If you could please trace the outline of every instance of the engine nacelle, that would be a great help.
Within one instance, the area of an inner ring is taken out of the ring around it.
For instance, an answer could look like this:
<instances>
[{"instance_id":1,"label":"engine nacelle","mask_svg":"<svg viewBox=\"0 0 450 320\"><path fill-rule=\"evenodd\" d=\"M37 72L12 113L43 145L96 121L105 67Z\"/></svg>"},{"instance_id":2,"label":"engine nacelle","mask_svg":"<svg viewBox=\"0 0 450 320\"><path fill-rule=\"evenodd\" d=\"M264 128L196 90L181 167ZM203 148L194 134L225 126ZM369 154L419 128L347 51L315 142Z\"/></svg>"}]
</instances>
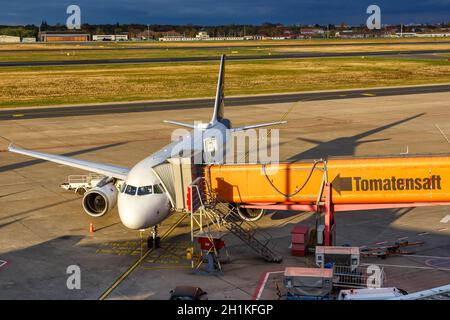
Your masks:
<instances>
[{"instance_id":1,"label":"engine nacelle","mask_svg":"<svg viewBox=\"0 0 450 320\"><path fill-rule=\"evenodd\" d=\"M100 217L114 208L117 202L118 190L112 182L100 187L95 187L91 189L85 193L82 201L83 207L86 213L93 217Z\"/></svg>"}]
</instances>

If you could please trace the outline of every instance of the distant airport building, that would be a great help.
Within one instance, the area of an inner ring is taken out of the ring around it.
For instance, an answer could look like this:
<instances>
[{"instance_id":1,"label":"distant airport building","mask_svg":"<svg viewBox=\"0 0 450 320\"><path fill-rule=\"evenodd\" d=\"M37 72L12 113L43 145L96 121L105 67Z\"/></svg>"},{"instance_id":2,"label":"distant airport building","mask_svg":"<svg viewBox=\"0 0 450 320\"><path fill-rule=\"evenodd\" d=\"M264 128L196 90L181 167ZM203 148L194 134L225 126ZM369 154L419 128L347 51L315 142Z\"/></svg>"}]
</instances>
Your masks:
<instances>
[{"instance_id":1,"label":"distant airport building","mask_svg":"<svg viewBox=\"0 0 450 320\"><path fill-rule=\"evenodd\" d=\"M0 35L0 43L19 43L21 42L21 38L20 37L4 35Z\"/></svg>"},{"instance_id":2,"label":"distant airport building","mask_svg":"<svg viewBox=\"0 0 450 320\"><path fill-rule=\"evenodd\" d=\"M34 37L25 37L23 38L22 39L22 43L34 43L36 42L36 38Z\"/></svg>"},{"instance_id":3,"label":"distant airport building","mask_svg":"<svg viewBox=\"0 0 450 320\"><path fill-rule=\"evenodd\" d=\"M92 37L92 41L128 41L129 39L129 38L128 34L117 34L113 35L93 35Z\"/></svg>"},{"instance_id":4,"label":"distant airport building","mask_svg":"<svg viewBox=\"0 0 450 320\"><path fill-rule=\"evenodd\" d=\"M209 40L210 38L210 37L208 33L204 31L200 31L196 36L197 39L198 37L198 40Z\"/></svg>"},{"instance_id":5,"label":"distant airport building","mask_svg":"<svg viewBox=\"0 0 450 320\"><path fill-rule=\"evenodd\" d=\"M65 32L59 31L55 32L51 31L47 31L43 32L40 32L38 37L40 42L84 42L89 41L91 35L87 34L74 32Z\"/></svg>"},{"instance_id":6,"label":"distant airport building","mask_svg":"<svg viewBox=\"0 0 450 320\"><path fill-rule=\"evenodd\" d=\"M418 36L417 33L413 32L403 32L399 33L394 34L398 37L416 37Z\"/></svg>"},{"instance_id":7,"label":"distant airport building","mask_svg":"<svg viewBox=\"0 0 450 320\"><path fill-rule=\"evenodd\" d=\"M375 38L388 38L392 37L392 32L388 30L355 30L349 29L351 30L341 30L335 33L335 38L354 39Z\"/></svg>"},{"instance_id":8,"label":"distant airport building","mask_svg":"<svg viewBox=\"0 0 450 320\"><path fill-rule=\"evenodd\" d=\"M239 37L235 36L229 37L231 36L215 37L210 37L208 33L204 31L200 31L195 37L186 37L172 32L169 34L164 35L163 37L159 38L159 41L229 41L248 40L251 38L249 37Z\"/></svg>"},{"instance_id":9,"label":"distant airport building","mask_svg":"<svg viewBox=\"0 0 450 320\"><path fill-rule=\"evenodd\" d=\"M304 38L315 37L324 37L325 35L325 30L321 28L301 28L300 35L300 37Z\"/></svg>"},{"instance_id":10,"label":"distant airport building","mask_svg":"<svg viewBox=\"0 0 450 320\"><path fill-rule=\"evenodd\" d=\"M267 37L263 37L262 40L285 40L290 39L286 36L282 35L277 35L279 36Z\"/></svg>"},{"instance_id":11,"label":"distant airport building","mask_svg":"<svg viewBox=\"0 0 450 320\"><path fill-rule=\"evenodd\" d=\"M441 33L417 33L416 36L419 37L450 37L450 32L445 32Z\"/></svg>"},{"instance_id":12,"label":"distant airport building","mask_svg":"<svg viewBox=\"0 0 450 320\"><path fill-rule=\"evenodd\" d=\"M450 32L436 33L426 33L406 32L398 32L394 34L393 33L392 37L397 38L409 38L414 37L425 38L444 37L450 37Z\"/></svg>"}]
</instances>

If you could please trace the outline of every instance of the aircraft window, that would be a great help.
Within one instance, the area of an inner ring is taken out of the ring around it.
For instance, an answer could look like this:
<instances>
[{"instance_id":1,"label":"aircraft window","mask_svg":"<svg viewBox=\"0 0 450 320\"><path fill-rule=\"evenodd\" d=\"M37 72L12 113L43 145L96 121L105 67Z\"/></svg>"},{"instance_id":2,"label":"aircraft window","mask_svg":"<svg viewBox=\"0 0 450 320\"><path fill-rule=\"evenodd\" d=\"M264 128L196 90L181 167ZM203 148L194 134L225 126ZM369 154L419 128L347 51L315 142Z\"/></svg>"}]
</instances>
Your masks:
<instances>
[{"instance_id":1,"label":"aircraft window","mask_svg":"<svg viewBox=\"0 0 450 320\"><path fill-rule=\"evenodd\" d=\"M154 185L153 188L155 194L160 194L164 193L163 190L162 186L160 185Z\"/></svg>"},{"instance_id":2,"label":"aircraft window","mask_svg":"<svg viewBox=\"0 0 450 320\"><path fill-rule=\"evenodd\" d=\"M143 187L139 187L138 190L137 194L140 195L144 195L151 194L152 192L152 186L145 186Z\"/></svg>"},{"instance_id":3,"label":"aircraft window","mask_svg":"<svg viewBox=\"0 0 450 320\"><path fill-rule=\"evenodd\" d=\"M131 195L135 195L136 193L137 188L133 186L129 185L127 185L125 189L125 193Z\"/></svg>"}]
</instances>

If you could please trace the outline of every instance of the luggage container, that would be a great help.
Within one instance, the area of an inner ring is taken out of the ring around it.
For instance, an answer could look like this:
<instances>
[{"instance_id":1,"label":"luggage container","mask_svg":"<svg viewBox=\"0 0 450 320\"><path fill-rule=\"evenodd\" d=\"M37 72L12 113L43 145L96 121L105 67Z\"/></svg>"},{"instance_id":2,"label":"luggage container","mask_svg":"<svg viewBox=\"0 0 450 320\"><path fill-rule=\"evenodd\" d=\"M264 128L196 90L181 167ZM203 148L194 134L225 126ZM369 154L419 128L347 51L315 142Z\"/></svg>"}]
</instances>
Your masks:
<instances>
[{"instance_id":1,"label":"luggage container","mask_svg":"<svg viewBox=\"0 0 450 320\"><path fill-rule=\"evenodd\" d=\"M316 253L315 251L316 259L316 265L321 268L323 268L328 264L349 267L353 270L359 266L360 262L360 251L359 247L349 247L331 246L333 247L325 246L316 246Z\"/></svg>"},{"instance_id":2,"label":"luggage container","mask_svg":"<svg viewBox=\"0 0 450 320\"><path fill-rule=\"evenodd\" d=\"M333 270L331 269L310 268L294 267L289 267L285 269L284 276L284 285L287 291L287 300L323 300L330 299L330 294L333 287Z\"/></svg>"}]
</instances>

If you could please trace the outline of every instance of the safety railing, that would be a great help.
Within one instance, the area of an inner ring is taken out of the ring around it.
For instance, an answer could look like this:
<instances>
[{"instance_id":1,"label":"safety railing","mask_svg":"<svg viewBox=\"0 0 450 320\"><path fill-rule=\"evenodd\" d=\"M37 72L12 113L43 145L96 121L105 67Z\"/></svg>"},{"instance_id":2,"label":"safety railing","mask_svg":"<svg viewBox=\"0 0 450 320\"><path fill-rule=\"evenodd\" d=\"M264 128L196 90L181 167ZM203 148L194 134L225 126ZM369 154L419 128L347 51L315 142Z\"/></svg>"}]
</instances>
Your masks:
<instances>
[{"instance_id":1,"label":"safety railing","mask_svg":"<svg viewBox=\"0 0 450 320\"><path fill-rule=\"evenodd\" d=\"M333 268L333 285L336 287L359 288L378 288L382 287L385 281L385 273L383 268L377 265L367 266L361 266L354 268L347 266L334 265Z\"/></svg>"},{"instance_id":2,"label":"safety railing","mask_svg":"<svg viewBox=\"0 0 450 320\"><path fill-rule=\"evenodd\" d=\"M68 178L68 183L71 184L87 184L91 182L92 181L98 180L99 181L103 179L105 177L104 176L96 174L91 174L87 175L69 175Z\"/></svg>"},{"instance_id":3,"label":"safety railing","mask_svg":"<svg viewBox=\"0 0 450 320\"><path fill-rule=\"evenodd\" d=\"M254 222L243 220L238 213L238 208L227 202L221 201L211 190L206 179L202 177L198 177L189 185L188 192L187 207L191 214L191 238L194 239L194 233L196 228L202 232L205 224L209 230L214 225L219 230L223 227L232 233L262 256L269 261L281 261L282 257L277 253L271 235L258 227L258 225Z\"/></svg>"}]
</instances>

